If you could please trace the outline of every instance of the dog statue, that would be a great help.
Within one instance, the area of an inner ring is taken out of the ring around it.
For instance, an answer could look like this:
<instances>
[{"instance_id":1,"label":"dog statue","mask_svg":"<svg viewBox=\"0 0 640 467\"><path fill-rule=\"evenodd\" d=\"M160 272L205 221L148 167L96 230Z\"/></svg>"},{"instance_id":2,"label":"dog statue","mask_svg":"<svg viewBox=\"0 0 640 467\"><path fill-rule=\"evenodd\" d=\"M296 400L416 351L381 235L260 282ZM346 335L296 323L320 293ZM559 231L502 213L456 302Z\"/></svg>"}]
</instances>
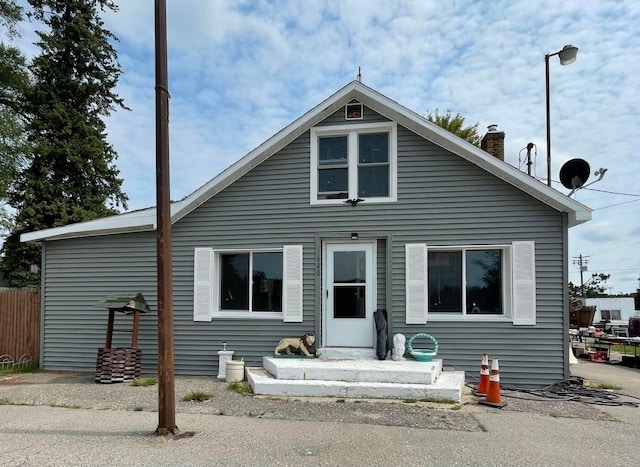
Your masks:
<instances>
[{"instance_id":1,"label":"dog statue","mask_svg":"<svg viewBox=\"0 0 640 467\"><path fill-rule=\"evenodd\" d=\"M281 340L275 348L274 355L279 356L282 351L288 354L296 353L300 352L308 357L313 357L309 350L315 345L315 336L309 332L299 338L285 338Z\"/></svg>"}]
</instances>

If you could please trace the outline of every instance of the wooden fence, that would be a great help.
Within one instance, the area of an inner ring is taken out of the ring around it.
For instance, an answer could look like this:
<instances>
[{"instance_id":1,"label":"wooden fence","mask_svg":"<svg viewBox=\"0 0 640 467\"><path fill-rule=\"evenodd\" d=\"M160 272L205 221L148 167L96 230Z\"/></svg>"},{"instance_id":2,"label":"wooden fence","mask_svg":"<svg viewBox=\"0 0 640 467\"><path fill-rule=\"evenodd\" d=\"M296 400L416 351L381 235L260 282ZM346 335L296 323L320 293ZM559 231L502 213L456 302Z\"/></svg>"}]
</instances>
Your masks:
<instances>
[{"instance_id":1,"label":"wooden fence","mask_svg":"<svg viewBox=\"0 0 640 467\"><path fill-rule=\"evenodd\" d=\"M11 289L7 290L0 290L0 366L8 366L14 364L38 363L40 351L40 337L41 321L40 317L41 307L41 295L40 290L26 289Z\"/></svg>"}]
</instances>

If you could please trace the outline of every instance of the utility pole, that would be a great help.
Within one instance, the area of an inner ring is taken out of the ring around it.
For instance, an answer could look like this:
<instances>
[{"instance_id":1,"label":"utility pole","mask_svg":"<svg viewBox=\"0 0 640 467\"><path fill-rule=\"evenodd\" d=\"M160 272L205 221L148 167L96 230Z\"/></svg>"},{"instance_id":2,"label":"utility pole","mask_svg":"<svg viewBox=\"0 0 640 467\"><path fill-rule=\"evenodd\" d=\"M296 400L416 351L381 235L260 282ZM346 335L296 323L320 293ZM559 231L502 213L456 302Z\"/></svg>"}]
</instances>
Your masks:
<instances>
[{"instance_id":1,"label":"utility pole","mask_svg":"<svg viewBox=\"0 0 640 467\"><path fill-rule=\"evenodd\" d=\"M583 298L585 294L584 291L584 284L583 273L588 270L589 256L584 255L580 254L579 256L573 256L573 264L578 266L580 271L581 295Z\"/></svg>"},{"instance_id":2,"label":"utility pole","mask_svg":"<svg viewBox=\"0 0 640 467\"><path fill-rule=\"evenodd\" d=\"M155 87L156 105L156 179L157 243L157 282L158 304L158 332L159 422L156 433L160 435L174 434L177 429L175 422L175 389L172 288L172 267L169 160L169 130L168 125L169 107L166 14L166 0L155 0L155 63L156 83Z\"/></svg>"}]
</instances>

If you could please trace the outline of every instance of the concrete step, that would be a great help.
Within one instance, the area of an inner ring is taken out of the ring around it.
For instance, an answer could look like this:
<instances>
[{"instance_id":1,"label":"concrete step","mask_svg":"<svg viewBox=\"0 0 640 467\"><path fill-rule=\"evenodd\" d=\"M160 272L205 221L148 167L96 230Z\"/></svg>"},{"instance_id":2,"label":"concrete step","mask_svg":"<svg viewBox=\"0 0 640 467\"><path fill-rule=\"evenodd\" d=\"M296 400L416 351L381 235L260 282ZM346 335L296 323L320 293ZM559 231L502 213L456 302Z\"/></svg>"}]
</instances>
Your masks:
<instances>
[{"instance_id":1,"label":"concrete step","mask_svg":"<svg viewBox=\"0 0 640 467\"><path fill-rule=\"evenodd\" d=\"M376 359L376 350L372 348L361 348L339 347L322 347L317 349L317 355L323 359L345 359L349 360L364 359Z\"/></svg>"},{"instance_id":2,"label":"concrete step","mask_svg":"<svg viewBox=\"0 0 640 467\"><path fill-rule=\"evenodd\" d=\"M291 380L307 380L353 382L365 382L415 384L433 384L441 373L442 369L442 360L438 359L428 362L420 362L413 360L396 361L390 360L331 360L322 358L316 359L263 357L263 368L276 379Z\"/></svg>"},{"instance_id":3,"label":"concrete step","mask_svg":"<svg viewBox=\"0 0 640 467\"><path fill-rule=\"evenodd\" d=\"M255 394L261 395L307 397L367 398L432 400L460 402L465 379L464 372L443 372L433 384L417 384L378 382L361 382L333 381L290 379L277 379L263 368L252 367L246 370L247 379Z\"/></svg>"}]
</instances>

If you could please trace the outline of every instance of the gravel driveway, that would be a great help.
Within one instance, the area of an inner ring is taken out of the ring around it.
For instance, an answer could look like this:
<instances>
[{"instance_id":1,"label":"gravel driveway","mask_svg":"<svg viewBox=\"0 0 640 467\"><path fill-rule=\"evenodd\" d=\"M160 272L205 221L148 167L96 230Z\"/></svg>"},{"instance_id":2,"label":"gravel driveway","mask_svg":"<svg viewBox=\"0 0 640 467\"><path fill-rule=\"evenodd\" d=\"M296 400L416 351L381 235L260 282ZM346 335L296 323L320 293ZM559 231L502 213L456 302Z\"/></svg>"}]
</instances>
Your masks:
<instances>
[{"instance_id":1,"label":"gravel driveway","mask_svg":"<svg viewBox=\"0 0 640 467\"><path fill-rule=\"evenodd\" d=\"M589 420L616 420L599 406L580 402L542 398L528 394L503 390L503 399L508 405L501 410L478 404L470 389L466 387L461 404L445 404L410 400L402 401L392 400L313 398L282 398L248 395L242 394L229 389L229 383L208 377L187 377L179 376L175 378L176 413L194 413L221 416L249 417L280 420L309 420L384 425L474 432L485 430L475 415L482 413L525 412L556 417L577 418ZM131 382L108 384L95 384L93 373L79 373L45 371L36 373L0 376L0 405L42 405L55 407L156 412L158 401L158 386L135 386ZM207 401L184 401L182 397L195 393L203 393L211 396Z\"/></svg>"}]
</instances>

